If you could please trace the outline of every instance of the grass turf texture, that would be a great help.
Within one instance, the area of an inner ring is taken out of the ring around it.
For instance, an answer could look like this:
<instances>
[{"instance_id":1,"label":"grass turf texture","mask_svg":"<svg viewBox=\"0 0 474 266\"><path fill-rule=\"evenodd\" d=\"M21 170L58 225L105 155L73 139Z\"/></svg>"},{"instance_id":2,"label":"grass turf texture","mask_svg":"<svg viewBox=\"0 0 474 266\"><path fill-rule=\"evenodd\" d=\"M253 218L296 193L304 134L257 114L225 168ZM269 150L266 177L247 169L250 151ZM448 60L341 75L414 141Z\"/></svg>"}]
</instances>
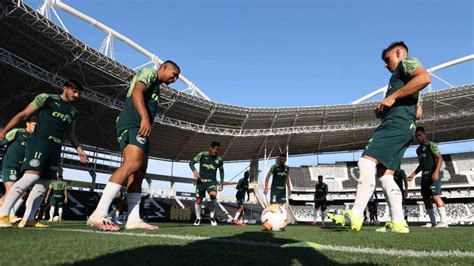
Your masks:
<instances>
[{"instance_id":1,"label":"grass turf texture","mask_svg":"<svg viewBox=\"0 0 474 266\"><path fill-rule=\"evenodd\" d=\"M404 235L375 233L375 227L365 226L359 233L333 228L323 229L306 225L290 225L285 232L263 232L261 225L250 225L243 227L232 225L220 225L214 228L207 224L196 227L190 224L160 223L160 230L152 232L140 230L124 231L104 234L88 229L84 222L53 223L49 229L0 229L0 237L2 244L0 251L0 265L50 265L57 264L102 265L150 264L161 265L203 265L207 264L238 265L296 265L367 264L405 264L418 265L422 264L455 265L474 265L473 246L474 227L453 227L446 229L429 229L411 226L411 233ZM375 254L325 250L301 247L280 247L283 245L298 246L300 241L307 241L325 245L352 247L363 247L375 249L393 249L405 251L398 255ZM471 256L428 257L406 256L412 251L457 251L470 252Z\"/></svg>"}]
</instances>

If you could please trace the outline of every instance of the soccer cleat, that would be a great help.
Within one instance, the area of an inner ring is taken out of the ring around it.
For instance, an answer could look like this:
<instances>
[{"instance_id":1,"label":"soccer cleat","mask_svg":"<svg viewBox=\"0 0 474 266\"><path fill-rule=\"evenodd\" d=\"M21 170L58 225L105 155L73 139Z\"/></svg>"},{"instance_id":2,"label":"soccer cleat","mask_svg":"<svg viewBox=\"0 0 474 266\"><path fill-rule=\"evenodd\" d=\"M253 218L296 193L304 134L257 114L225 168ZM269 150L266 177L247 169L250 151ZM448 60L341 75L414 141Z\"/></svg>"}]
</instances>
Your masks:
<instances>
[{"instance_id":1,"label":"soccer cleat","mask_svg":"<svg viewBox=\"0 0 474 266\"><path fill-rule=\"evenodd\" d=\"M15 215L11 215L10 214L9 219L12 224L15 224L21 221L23 219L19 217L18 217Z\"/></svg>"},{"instance_id":2,"label":"soccer cleat","mask_svg":"<svg viewBox=\"0 0 474 266\"><path fill-rule=\"evenodd\" d=\"M0 216L0 228L11 228L12 226L11 221L10 223L9 216L7 215L3 216Z\"/></svg>"},{"instance_id":3,"label":"soccer cleat","mask_svg":"<svg viewBox=\"0 0 474 266\"><path fill-rule=\"evenodd\" d=\"M447 223L443 222L439 222L436 226L433 227L438 228L449 228L449 225Z\"/></svg>"},{"instance_id":4,"label":"soccer cleat","mask_svg":"<svg viewBox=\"0 0 474 266\"><path fill-rule=\"evenodd\" d=\"M386 223L384 227L377 229L376 228L376 232L387 233L409 233L409 229L407 224L405 220L401 221L403 222L390 221Z\"/></svg>"},{"instance_id":5,"label":"soccer cleat","mask_svg":"<svg viewBox=\"0 0 474 266\"><path fill-rule=\"evenodd\" d=\"M136 229L151 230L158 230L159 228L158 226L154 226L147 223L140 219L138 222L127 222L125 226L125 229L128 230Z\"/></svg>"},{"instance_id":6,"label":"soccer cleat","mask_svg":"<svg viewBox=\"0 0 474 266\"><path fill-rule=\"evenodd\" d=\"M431 228L434 226L430 223L428 223L422 226L420 227L425 228Z\"/></svg>"},{"instance_id":7,"label":"soccer cleat","mask_svg":"<svg viewBox=\"0 0 474 266\"><path fill-rule=\"evenodd\" d=\"M318 222L314 221L310 223L311 226L315 226L318 224L316 223Z\"/></svg>"},{"instance_id":8,"label":"soccer cleat","mask_svg":"<svg viewBox=\"0 0 474 266\"><path fill-rule=\"evenodd\" d=\"M331 219L335 224L340 226L343 227L348 227L352 230L356 232L361 230L362 225L363 221L362 219L355 216L352 211L343 211L342 215L330 213L327 214L327 218Z\"/></svg>"},{"instance_id":9,"label":"soccer cleat","mask_svg":"<svg viewBox=\"0 0 474 266\"><path fill-rule=\"evenodd\" d=\"M217 223L215 219L213 218L210 219L211 226L217 226Z\"/></svg>"},{"instance_id":10,"label":"soccer cleat","mask_svg":"<svg viewBox=\"0 0 474 266\"><path fill-rule=\"evenodd\" d=\"M18 225L19 228L29 227L40 228L47 228L50 226L41 223L37 220L25 221L27 220L21 220L21 221Z\"/></svg>"},{"instance_id":11,"label":"soccer cleat","mask_svg":"<svg viewBox=\"0 0 474 266\"><path fill-rule=\"evenodd\" d=\"M240 225L241 223L237 220L235 219L231 222L236 225Z\"/></svg>"},{"instance_id":12,"label":"soccer cleat","mask_svg":"<svg viewBox=\"0 0 474 266\"><path fill-rule=\"evenodd\" d=\"M119 231L120 227L112 222L111 218L106 216L90 216L88 220L87 221L87 225L93 228L103 231Z\"/></svg>"},{"instance_id":13,"label":"soccer cleat","mask_svg":"<svg viewBox=\"0 0 474 266\"><path fill-rule=\"evenodd\" d=\"M201 219L196 219L194 223L194 226L199 226L200 225Z\"/></svg>"},{"instance_id":14,"label":"soccer cleat","mask_svg":"<svg viewBox=\"0 0 474 266\"><path fill-rule=\"evenodd\" d=\"M320 226L322 228L326 227L325 222L322 222Z\"/></svg>"}]
</instances>

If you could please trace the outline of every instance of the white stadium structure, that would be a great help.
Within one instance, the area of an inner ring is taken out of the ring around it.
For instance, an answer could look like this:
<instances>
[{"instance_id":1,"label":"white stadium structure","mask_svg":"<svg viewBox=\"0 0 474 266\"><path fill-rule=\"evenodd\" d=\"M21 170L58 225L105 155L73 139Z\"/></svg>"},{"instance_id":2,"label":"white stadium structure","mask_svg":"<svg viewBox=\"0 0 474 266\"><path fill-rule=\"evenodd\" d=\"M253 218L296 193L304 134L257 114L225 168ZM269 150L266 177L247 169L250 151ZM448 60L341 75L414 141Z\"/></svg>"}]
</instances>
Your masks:
<instances>
[{"instance_id":1,"label":"white stadium structure","mask_svg":"<svg viewBox=\"0 0 474 266\"><path fill-rule=\"evenodd\" d=\"M86 166L81 165L65 143L63 155L63 167L87 171L94 177L96 172L109 173L120 164L120 156L115 139L114 121L123 104L128 85L136 70L114 60L113 42L118 40L131 47L148 60L143 65L157 66L164 61L157 56L113 29L59 1L46 1L37 11L20 0L0 0L0 110L0 126L4 124L40 92L51 92L60 88L65 78L72 78L83 82L85 88L77 105L80 114L77 127L78 137L85 145L93 163ZM376 103L369 101L373 96L383 94L386 88L381 88L351 103L327 106L275 108L252 108L219 103L213 101L193 83L181 74L180 79L186 86L186 90L179 90L169 87L163 89L161 107L155 121L150 150L152 159L180 162L189 161L197 152L207 149L207 145L214 140L221 141L223 148L223 156L226 161L249 161L256 199L256 210L265 204L258 181L263 172L258 169L258 161L274 157L283 150L291 155L309 155L362 150L379 122L372 113ZM437 76L437 71L463 63L472 63L474 55L469 55L428 69L431 75L446 84L446 89L430 90L423 94L424 117L418 124L424 126L431 140L440 143L474 140L474 84L452 84ZM320 165L291 168L292 184L294 192L290 200L291 210L298 221L308 221L312 219L312 206L307 204L312 202L316 175L325 175L330 190L329 199L333 210L345 208L354 200L357 171L356 162L339 162L331 165ZM447 198L449 215L452 223L472 223L474 216L474 153L446 154L445 179L443 194ZM57 8L67 12L103 31L106 37L101 48L94 49L69 33L57 13ZM155 206L167 205L173 214L178 210L188 210L181 215L190 215L187 205L191 198L172 189L169 193L151 195L149 203ZM409 186L410 222L422 222L427 220L420 198L419 183L415 182ZM172 176L150 175L152 179L173 183L194 183L192 178ZM407 158L401 167L408 172L414 169L416 162L415 158ZM236 206L233 202L222 201L220 205L223 213ZM381 220L387 219L388 214L382 201L380 216Z\"/></svg>"}]
</instances>

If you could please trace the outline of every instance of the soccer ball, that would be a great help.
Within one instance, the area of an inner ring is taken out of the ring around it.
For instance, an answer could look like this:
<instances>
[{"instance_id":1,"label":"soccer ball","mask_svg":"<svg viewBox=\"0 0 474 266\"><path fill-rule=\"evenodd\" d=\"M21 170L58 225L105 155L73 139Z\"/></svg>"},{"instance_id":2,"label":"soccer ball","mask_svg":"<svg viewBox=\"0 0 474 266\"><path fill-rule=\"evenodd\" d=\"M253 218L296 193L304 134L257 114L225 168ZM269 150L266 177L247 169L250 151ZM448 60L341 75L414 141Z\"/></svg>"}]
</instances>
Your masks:
<instances>
[{"instance_id":1,"label":"soccer ball","mask_svg":"<svg viewBox=\"0 0 474 266\"><path fill-rule=\"evenodd\" d=\"M54 216L52 219L53 222L59 222L60 221L59 216Z\"/></svg>"},{"instance_id":2,"label":"soccer ball","mask_svg":"<svg viewBox=\"0 0 474 266\"><path fill-rule=\"evenodd\" d=\"M282 206L278 204L272 204L263 210L261 217L262 224L265 230L268 231L281 231L285 229L288 223L287 218L287 214L286 209Z\"/></svg>"}]
</instances>

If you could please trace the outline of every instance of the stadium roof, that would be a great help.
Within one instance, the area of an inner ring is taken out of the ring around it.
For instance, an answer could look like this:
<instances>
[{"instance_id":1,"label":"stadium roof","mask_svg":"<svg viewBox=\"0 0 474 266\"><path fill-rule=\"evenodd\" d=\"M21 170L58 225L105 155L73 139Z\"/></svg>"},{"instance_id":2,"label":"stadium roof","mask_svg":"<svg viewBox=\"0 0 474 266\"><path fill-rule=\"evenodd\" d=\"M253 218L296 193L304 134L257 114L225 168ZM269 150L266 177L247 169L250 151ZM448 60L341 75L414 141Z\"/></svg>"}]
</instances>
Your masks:
<instances>
[{"instance_id":1,"label":"stadium roof","mask_svg":"<svg viewBox=\"0 0 474 266\"><path fill-rule=\"evenodd\" d=\"M290 155L298 155L363 149L379 121L373 114L375 103L369 103L311 107L267 108L251 108L217 103L170 88L163 88L161 107L156 118L151 139L151 156L163 159L177 161L188 160L200 151L207 149L211 141L221 141L224 158L229 161L258 159L270 154L274 156L289 147ZM0 0L0 99L0 124L4 125L14 114L26 106L37 94L47 91L53 92L60 88L64 78L72 78L83 82L86 88L82 94L82 98L76 105L80 113L77 126L78 136L82 143L112 151L118 151L114 123L123 103L129 82L134 74L132 69L115 61L83 43L67 32L20 2L8 0ZM420 124L427 129L430 139L439 142L465 140L474 138L474 83L429 93L423 95L424 117Z\"/></svg>"}]
</instances>

